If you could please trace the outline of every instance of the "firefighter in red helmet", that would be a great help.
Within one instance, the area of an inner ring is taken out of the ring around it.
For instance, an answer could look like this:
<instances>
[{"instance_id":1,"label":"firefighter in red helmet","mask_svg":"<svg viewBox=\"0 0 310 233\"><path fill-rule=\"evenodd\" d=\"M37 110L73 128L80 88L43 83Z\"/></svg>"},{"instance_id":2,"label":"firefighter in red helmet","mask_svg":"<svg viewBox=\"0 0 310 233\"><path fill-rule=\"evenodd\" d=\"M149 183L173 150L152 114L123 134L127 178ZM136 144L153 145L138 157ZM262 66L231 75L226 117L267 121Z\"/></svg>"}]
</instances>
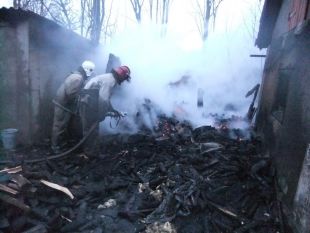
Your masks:
<instances>
[{"instance_id":1,"label":"firefighter in red helmet","mask_svg":"<svg viewBox=\"0 0 310 233\"><path fill-rule=\"evenodd\" d=\"M114 69L112 69L112 74L116 77L116 81L117 80L120 85L122 83L120 82L126 81L124 80L129 81L130 81L131 77L130 76L130 70L128 66L120 66Z\"/></svg>"},{"instance_id":2,"label":"firefighter in red helmet","mask_svg":"<svg viewBox=\"0 0 310 233\"><path fill-rule=\"evenodd\" d=\"M112 113L115 117L121 117L124 115L122 113L114 109L110 101L111 96L116 86L121 84L125 81L129 82L131 78L130 74L131 72L128 66L120 66L115 68L109 73L98 75L88 81L84 87L81 98L80 107L80 113L82 122L83 130L83 135L86 135L89 130L95 122L103 121L108 113ZM84 152L89 155L93 155L97 153L97 148L98 142L97 142L99 130L99 123L96 129L88 138L84 146Z\"/></svg>"},{"instance_id":3,"label":"firefighter in red helmet","mask_svg":"<svg viewBox=\"0 0 310 233\"><path fill-rule=\"evenodd\" d=\"M88 90L89 89L95 89L99 90L99 119L103 119L107 112L113 112L119 116L119 112L114 109L111 104L110 99L113 89L118 85L116 84L121 85L122 82L127 81L129 82L131 78L130 75L130 70L128 66L120 66L113 69L112 69L111 73L102 74L97 76L96 76L88 81L84 87L84 89Z\"/></svg>"}]
</instances>

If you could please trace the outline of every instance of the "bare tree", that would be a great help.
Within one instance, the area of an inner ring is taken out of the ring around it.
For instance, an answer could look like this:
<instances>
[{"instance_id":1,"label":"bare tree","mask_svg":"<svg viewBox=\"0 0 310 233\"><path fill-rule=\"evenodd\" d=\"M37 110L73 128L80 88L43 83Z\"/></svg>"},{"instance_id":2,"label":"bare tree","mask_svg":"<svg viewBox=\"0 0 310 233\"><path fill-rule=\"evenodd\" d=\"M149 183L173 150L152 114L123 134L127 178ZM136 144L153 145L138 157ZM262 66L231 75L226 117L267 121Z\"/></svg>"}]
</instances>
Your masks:
<instances>
[{"instance_id":1,"label":"bare tree","mask_svg":"<svg viewBox=\"0 0 310 233\"><path fill-rule=\"evenodd\" d=\"M57 23L71 30L79 31L81 35L87 38L90 38L94 44L98 44L100 40L101 34L103 28L105 12L105 0L80 0L80 6L77 6L74 1L68 0L14 0L13 5L16 9L21 8L19 9L29 10L34 12L40 15L51 19Z\"/></svg>"},{"instance_id":2,"label":"bare tree","mask_svg":"<svg viewBox=\"0 0 310 233\"><path fill-rule=\"evenodd\" d=\"M169 8L170 4L170 0L163 0L162 5L162 18L161 20L162 24L167 24L168 22Z\"/></svg>"},{"instance_id":3,"label":"bare tree","mask_svg":"<svg viewBox=\"0 0 310 233\"><path fill-rule=\"evenodd\" d=\"M105 0L93 0L93 4L91 16L91 35L90 37L92 42L97 45L98 44L99 44L103 22L105 14Z\"/></svg>"},{"instance_id":4,"label":"bare tree","mask_svg":"<svg viewBox=\"0 0 310 233\"><path fill-rule=\"evenodd\" d=\"M162 28L161 32L161 36L165 36L167 32L167 28L169 16L170 6L171 3L170 0L162 0L162 4L161 21Z\"/></svg>"},{"instance_id":5,"label":"bare tree","mask_svg":"<svg viewBox=\"0 0 310 233\"><path fill-rule=\"evenodd\" d=\"M219 7L223 0L219 0L215 1L216 0L212 1L212 12L213 22L212 27L213 25L213 30L215 29L215 25L217 13Z\"/></svg>"},{"instance_id":6,"label":"bare tree","mask_svg":"<svg viewBox=\"0 0 310 233\"><path fill-rule=\"evenodd\" d=\"M13 6L15 9L22 8L23 8L23 2L20 0L13 0Z\"/></svg>"},{"instance_id":7,"label":"bare tree","mask_svg":"<svg viewBox=\"0 0 310 233\"><path fill-rule=\"evenodd\" d=\"M203 13L203 32L202 36L203 40L206 40L209 34L209 23L211 15L210 13L211 11L211 0L206 0L205 3L205 5Z\"/></svg>"},{"instance_id":8,"label":"bare tree","mask_svg":"<svg viewBox=\"0 0 310 233\"><path fill-rule=\"evenodd\" d=\"M74 6L71 0L53 0L47 8L50 15L55 21L59 22L64 26L68 28L68 29L75 30L77 29L79 24L78 23L79 19L78 16L73 9Z\"/></svg>"},{"instance_id":9,"label":"bare tree","mask_svg":"<svg viewBox=\"0 0 310 233\"><path fill-rule=\"evenodd\" d=\"M20 0L13 0L13 6L15 9L22 8L21 5L22 7L22 1Z\"/></svg>"},{"instance_id":10,"label":"bare tree","mask_svg":"<svg viewBox=\"0 0 310 233\"><path fill-rule=\"evenodd\" d=\"M105 15L105 0L80 0L80 11L79 30L81 35L87 38L90 38L92 42L97 46L100 40L103 28Z\"/></svg>"},{"instance_id":11,"label":"bare tree","mask_svg":"<svg viewBox=\"0 0 310 233\"><path fill-rule=\"evenodd\" d=\"M68 0L14 0L13 3L14 8L28 10L36 13L44 17L50 18L51 19L59 24L68 28L72 30L76 29L78 25L78 20L77 15L73 9L73 5L72 1Z\"/></svg>"},{"instance_id":12,"label":"bare tree","mask_svg":"<svg viewBox=\"0 0 310 233\"><path fill-rule=\"evenodd\" d=\"M80 0L80 7L81 11L80 22L80 33L83 37L84 35L85 19L85 10L83 10L87 8L86 7L87 0Z\"/></svg>"},{"instance_id":13,"label":"bare tree","mask_svg":"<svg viewBox=\"0 0 310 233\"><path fill-rule=\"evenodd\" d=\"M142 8L144 1L145 0L130 0L132 6L135 14L136 19L138 23L141 23L141 14Z\"/></svg>"},{"instance_id":14,"label":"bare tree","mask_svg":"<svg viewBox=\"0 0 310 233\"><path fill-rule=\"evenodd\" d=\"M203 40L204 41L208 39L209 33L210 21L212 21L212 27L213 31L215 29L217 12L220 5L223 1L224 0L203 0L203 2L196 0L196 7L199 11L195 12L196 20L196 24L199 31Z\"/></svg>"},{"instance_id":15,"label":"bare tree","mask_svg":"<svg viewBox=\"0 0 310 233\"><path fill-rule=\"evenodd\" d=\"M156 5L154 9L154 0L149 0L149 5L150 17L151 21L153 20L154 12L155 10L155 22L158 23L163 24L167 24L168 22L169 11L171 3L171 1L169 0L156 0Z\"/></svg>"},{"instance_id":16,"label":"bare tree","mask_svg":"<svg viewBox=\"0 0 310 233\"><path fill-rule=\"evenodd\" d=\"M150 18L151 22L153 19L153 0L149 0L149 6Z\"/></svg>"},{"instance_id":17,"label":"bare tree","mask_svg":"<svg viewBox=\"0 0 310 233\"><path fill-rule=\"evenodd\" d=\"M111 22L111 14L113 10L113 5L114 1L112 0L109 9L108 14L105 18L103 28L103 40L102 40L104 44L105 44L110 36L111 38L114 33L115 35L116 29L116 24L117 26L116 18L114 22Z\"/></svg>"},{"instance_id":18,"label":"bare tree","mask_svg":"<svg viewBox=\"0 0 310 233\"><path fill-rule=\"evenodd\" d=\"M80 26L79 24L80 33L83 37L88 38L92 37L91 36L91 32L93 19L92 20L93 14L93 0L81 0L80 3Z\"/></svg>"},{"instance_id":19,"label":"bare tree","mask_svg":"<svg viewBox=\"0 0 310 233\"><path fill-rule=\"evenodd\" d=\"M161 34L163 37L166 33L167 26L168 22L170 9L171 3L173 1L167 0L154 0L149 0L149 9L150 17L151 21L155 22L156 24L161 25ZM155 19L154 17L155 15Z\"/></svg>"},{"instance_id":20,"label":"bare tree","mask_svg":"<svg viewBox=\"0 0 310 233\"><path fill-rule=\"evenodd\" d=\"M31 11L36 13L42 16L46 16L48 13L44 5L48 5L50 1L46 0L14 0L13 3L13 7L16 9L23 9Z\"/></svg>"},{"instance_id":21,"label":"bare tree","mask_svg":"<svg viewBox=\"0 0 310 233\"><path fill-rule=\"evenodd\" d=\"M254 41L256 40L257 32L258 34L259 22L260 17L263 7L263 3L265 3L261 0L257 0L255 1L251 1L247 4L250 4L249 10L250 12L250 16L246 18L243 19L244 24L248 34L250 38Z\"/></svg>"},{"instance_id":22,"label":"bare tree","mask_svg":"<svg viewBox=\"0 0 310 233\"><path fill-rule=\"evenodd\" d=\"M159 0L156 0L156 23L158 23L159 17Z\"/></svg>"},{"instance_id":23,"label":"bare tree","mask_svg":"<svg viewBox=\"0 0 310 233\"><path fill-rule=\"evenodd\" d=\"M156 4L154 9L154 0L149 0L149 6L150 20L153 21L154 19L153 17L155 12L155 21L157 24L159 20L160 10L160 0L156 0L155 3Z\"/></svg>"}]
</instances>

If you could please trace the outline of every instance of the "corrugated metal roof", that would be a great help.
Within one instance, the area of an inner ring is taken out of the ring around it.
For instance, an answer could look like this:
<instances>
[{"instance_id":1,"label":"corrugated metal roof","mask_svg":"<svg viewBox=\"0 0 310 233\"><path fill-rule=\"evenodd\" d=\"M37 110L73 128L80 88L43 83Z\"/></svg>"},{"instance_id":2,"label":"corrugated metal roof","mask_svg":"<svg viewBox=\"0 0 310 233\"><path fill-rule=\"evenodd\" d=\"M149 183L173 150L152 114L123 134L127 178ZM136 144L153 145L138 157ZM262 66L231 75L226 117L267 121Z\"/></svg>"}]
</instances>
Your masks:
<instances>
[{"instance_id":1,"label":"corrugated metal roof","mask_svg":"<svg viewBox=\"0 0 310 233\"><path fill-rule=\"evenodd\" d=\"M14 24L19 22L24 21L28 19L34 19L40 21L44 21L44 23L50 24L55 26L58 27L62 27L55 22L39 15L31 11L19 9L11 8L4 8L4 7L0 9L0 21L3 21L8 22Z\"/></svg>"},{"instance_id":2,"label":"corrugated metal roof","mask_svg":"<svg viewBox=\"0 0 310 233\"><path fill-rule=\"evenodd\" d=\"M87 43L92 43L87 39L83 37L75 32L64 27L51 20L37 14L31 11L21 10L23 9L5 8L1 8L0 11L0 22L4 22L8 23L13 26L25 21L29 21L34 23L36 31L39 32L52 30L56 30L60 33L61 39L59 38L48 38L49 40L54 42L55 44L60 43L65 40L78 40L83 41Z\"/></svg>"}]
</instances>

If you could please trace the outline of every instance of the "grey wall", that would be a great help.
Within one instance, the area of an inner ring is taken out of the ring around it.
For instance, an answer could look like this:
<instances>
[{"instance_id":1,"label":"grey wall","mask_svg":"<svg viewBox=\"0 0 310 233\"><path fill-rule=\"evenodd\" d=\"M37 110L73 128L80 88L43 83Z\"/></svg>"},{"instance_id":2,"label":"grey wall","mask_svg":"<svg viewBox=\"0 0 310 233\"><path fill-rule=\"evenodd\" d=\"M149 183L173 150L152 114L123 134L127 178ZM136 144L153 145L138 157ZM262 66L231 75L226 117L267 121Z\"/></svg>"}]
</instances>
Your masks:
<instances>
[{"instance_id":1,"label":"grey wall","mask_svg":"<svg viewBox=\"0 0 310 233\"><path fill-rule=\"evenodd\" d=\"M277 20L275 24L275 27L273 32L272 39L276 39L288 32L288 20L291 3L291 0L283 0L282 3Z\"/></svg>"},{"instance_id":2,"label":"grey wall","mask_svg":"<svg viewBox=\"0 0 310 233\"><path fill-rule=\"evenodd\" d=\"M29 83L28 68L28 64L20 61L26 61L29 55L28 50L28 26L27 21L13 27L8 24L2 23L3 27L0 27L1 58L0 62L1 76L1 120L0 124L1 128L7 128L11 127L21 129L19 134L21 139L28 143L29 142L26 136L29 134L30 126L29 105L29 96L28 87Z\"/></svg>"},{"instance_id":3,"label":"grey wall","mask_svg":"<svg viewBox=\"0 0 310 233\"><path fill-rule=\"evenodd\" d=\"M0 87L0 100L1 106L0 117L0 129L11 127L19 128L19 142L23 144L32 144L44 139L50 137L53 114L53 107L52 100L54 97L57 89L65 78L71 71L75 71L84 59L100 59L95 49L90 42L74 33L46 20L37 17L33 18L31 16L28 20L9 22L0 22L0 50L1 54L0 63L0 72L1 76ZM101 71L105 65L102 61Z\"/></svg>"},{"instance_id":4,"label":"grey wall","mask_svg":"<svg viewBox=\"0 0 310 233\"><path fill-rule=\"evenodd\" d=\"M283 198L285 205L286 214L290 215L292 210L293 202L306 150L307 145L310 141L310 55L310 24L299 34L289 33L273 40L269 48L264 71L262 89L257 118L257 125L265 140L266 147L274 158L278 173L278 178L281 189L284 195Z\"/></svg>"}]
</instances>

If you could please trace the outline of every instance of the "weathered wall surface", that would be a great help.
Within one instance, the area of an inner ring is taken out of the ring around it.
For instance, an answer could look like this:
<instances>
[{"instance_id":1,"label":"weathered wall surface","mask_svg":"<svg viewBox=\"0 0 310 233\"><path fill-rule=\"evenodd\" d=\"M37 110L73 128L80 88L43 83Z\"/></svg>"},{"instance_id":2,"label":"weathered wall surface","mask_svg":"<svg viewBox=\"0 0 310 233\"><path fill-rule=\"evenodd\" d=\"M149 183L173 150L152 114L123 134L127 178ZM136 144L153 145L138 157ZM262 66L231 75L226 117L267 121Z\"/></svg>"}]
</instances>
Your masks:
<instances>
[{"instance_id":1,"label":"weathered wall surface","mask_svg":"<svg viewBox=\"0 0 310 233\"><path fill-rule=\"evenodd\" d=\"M17 109L16 116L18 121L17 128L21 129L20 134L22 138L26 143L30 143L32 139L31 135L33 120L32 122L31 99L31 80L29 62L29 30L28 32L29 25L27 21L22 22L16 26L16 47L17 51L16 55L18 58L16 65L15 63L16 71L16 79L17 99Z\"/></svg>"},{"instance_id":2,"label":"weathered wall surface","mask_svg":"<svg viewBox=\"0 0 310 233\"><path fill-rule=\"evenodd\" d=\"M8 24L2 23L3 26L0 29L1 52L2 56L0 61L1 77L1 128L7 128L11 127L20 129L19 138L27 143L29 142L28 136L30 127L29 102L29 94L28 90L29 80L27 63L23 62L28 59L28 24L26 22L13 26Z\"/></svg>"},{"instance_id":3,"label":"weathered wall surface","mask_svg":"<svg viewBox=\"0 0 310 233\"><path fill-rule=\"evenodd\" d=\"M11 127L16 124L16 118L14 112L16 112L16 98L14 98L10 101L7 99L7 95L16 96L16 91L14 87L16 86L16 79L14 79L16 76L16 69L7 64L16 64L15 47L13 46L15 38L15 29L11 28L9 24L5 23L0 23L0 54L11 54L12 56L5 57L1 55L0 66L0 102L1 106L0 111L0 124L1 128ZM8 78L12 76L13 78ZM10 103L12 104L6 104Z\"/></svg>"},{"instance_id":4,"label":"weathered wall surface","mask_svg":"<svg viewBox=\"0 0 310 233\"><path fill-rule=\"evenodd\" d=\"M291 5L291 0L283 0L282 3L275 25L272 36L272 39L275 39L279 37L288 32L288 17Z\"/></svg>"},{"instance_id":5,"label":"weathered wall surface","mask_svg":"<svg viewBox=\"0 0 310 233\"><path fill-rule=\"evenodd\" d=\"M1 9L0 26L0 51L1 55L0 62L0 102L1 106L0 115L0 129L11 127L19 129L19 142L23 144L32 144L50 137L53 115L53 107L52 100L54 97L57 89L65 78L69 73L76 70L83 60L96 58L101 59L95 52L94 48L89 41L72 32L67 30L52 22L30 12L29 18L26 11L21 17L10 16L11 13L16 14L20 14L18 10L10 9ZM100 63L97 67L100 69ZM104 67L103 61L101 66Z\"/></svg>"},{"instance_id":6,"label":"weathered wall surface","mask_svg":"<svg viewBox=\"0 0 310 233\"><path fill-rule=\"evenodd\" d=\"M310 181L309 183L310 177L310 145L309 143L305 156L297 189L294 202L294 213L293 218L295 222L296 232L305 233L306 233L310 232L310 194L309 196L310 190Z\"/></svg>"},{"instance_id":7,"label":"weathered wall surface","mask_svg":"<svg viewBox=\"0 0 310 233\"><path fill-rule=\"evenodd\" d=\"M279 182L281 190L284 194L284 201L289 211L291 211L300 173L304 158L307 145L310 141L310 55L310 24L297 34L293 31L273 41L270 45L264 71L263 82L259 109L257 117L257 125L264 136L267 147L275 159L275 163L277 167Z\"/></svg>"},{"instance_id":8,"label":"weathered wall surface","mask_svg":"<svg viewBox=\"0 0 310 233\"><path fill-rule=\"evenodd\" d=\"M94 49L88 41L60 27L53 25L43 25L43 23L39 21L32 21L30 29L30 61L29 59L30 67L32 108L32 112L34 121L34 126L33 140L37 141L41 138L45 138L50 135L53 116L53 107L52 100L56 93L57 89L65 78L69 73L76 70L83 60L91 58L94 53Z\"/></svg>"}]
</instances>

